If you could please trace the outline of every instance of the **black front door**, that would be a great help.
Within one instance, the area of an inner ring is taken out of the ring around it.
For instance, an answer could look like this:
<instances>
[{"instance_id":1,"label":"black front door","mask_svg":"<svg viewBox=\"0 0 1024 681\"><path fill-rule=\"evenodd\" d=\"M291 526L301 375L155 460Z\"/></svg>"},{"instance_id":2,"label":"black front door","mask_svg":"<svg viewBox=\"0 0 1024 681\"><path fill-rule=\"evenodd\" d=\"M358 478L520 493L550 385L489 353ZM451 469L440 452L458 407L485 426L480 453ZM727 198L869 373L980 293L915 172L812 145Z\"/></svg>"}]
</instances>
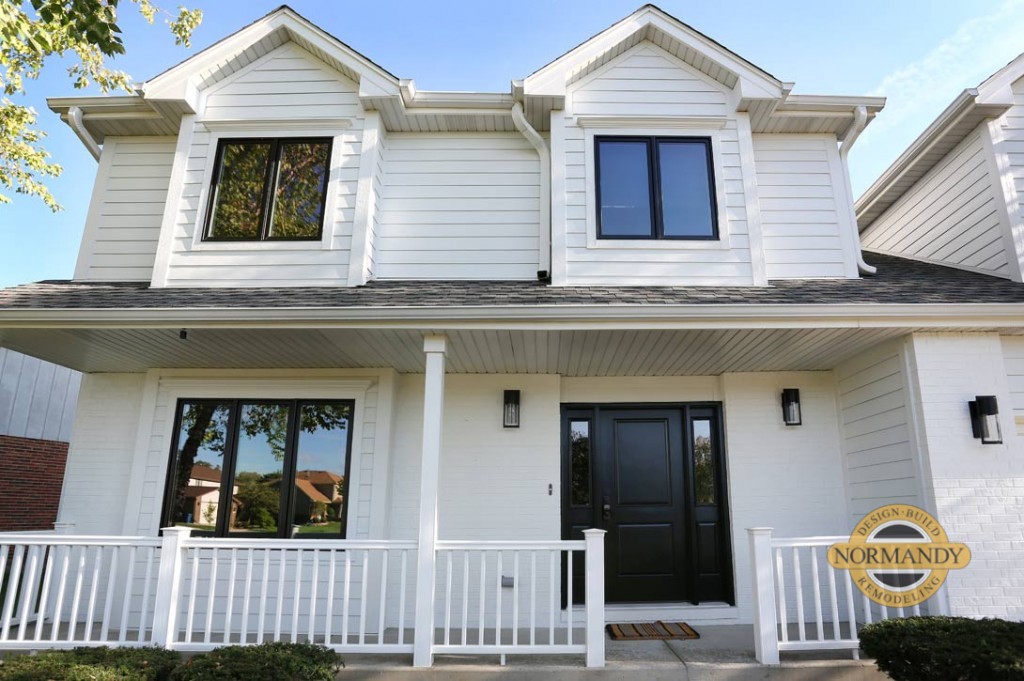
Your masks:
<instances>
[{"instance_id":1,"label":"black front door","mask_svg":"<svg viewBox=\"0 0 1024 681\"><path fill-rule=\"evenodd\" d=\"M720 407L705 404L653 406L568 406L563 409L563 537L580 538L583 528L596 527L607 530L605 549L606 595L607 602L732 602L731 565L721 438ZM583 565L574 565L574 602L582 601Z\"/></svg>"}]
</instances>

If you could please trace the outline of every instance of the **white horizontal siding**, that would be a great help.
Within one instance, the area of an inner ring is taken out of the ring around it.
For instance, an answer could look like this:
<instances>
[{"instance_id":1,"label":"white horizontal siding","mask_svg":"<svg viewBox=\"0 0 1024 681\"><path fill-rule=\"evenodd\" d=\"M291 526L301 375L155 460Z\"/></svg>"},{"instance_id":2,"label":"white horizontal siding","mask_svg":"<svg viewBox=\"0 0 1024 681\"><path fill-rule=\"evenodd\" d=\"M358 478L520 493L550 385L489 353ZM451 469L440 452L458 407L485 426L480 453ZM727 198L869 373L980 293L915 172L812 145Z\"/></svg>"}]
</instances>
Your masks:
<instances>
[{"instance_id":1,"label":"white horizontal siding","mask_svg":"<svg viewBox=\"0 0 1024 681\"><path fill-rule=\"evenodd\" d=\"M995 151L999 154L1004 154L1008 163L1018 204L1011 206L1011 220L1017 230L1024 222L1024 80L1017 80L1012 86L1014 105L1000 118L1001 138L997 143ZM1020 262L1020 268L1024 271L1024 262Z\"/></svg>"},{"instance_id":2,"label":"white horizontal siding","mask_svg":"<svg viewBox=\"0 0 1024 681\"><path fill-rule=\"evenodd\" d=\"M845 253L841 236L844 223L840 218L837 192L842 191L844 179L833 174L838 154L835 137L829 136L801 135L760 135L753 135L758 195L767 277L771 279L844 277L851 254Z\"/></svg>"},{"instance_id":3,"label":"white horizontal siding","mask_svg":"<svg viewBox=\"0 0 1024 681\"><path fill-rule=\"evenodd\" d=\"M208 92L204 118L216 120L291 119L302 118L350 118L359 116L362 110L358 97L358 89L354 83L293 43L287 43L215 86Z\"/></svg>"},{"instance_id":4,"label":"white horizontal siding","mask_svg":"<svg viewBox=\"0 0 1024 681\"><path fill-rule=\"evenodd\" d=\"M1011 402L1010 406L1015 419L1019 417L1024 422L1024 337L1014 336L1001 336L1002 350Z\"/></svg>"},{"instance_id":5,"label":"white horizontal siding","mask_svg":"<svg viewBox=\"0 0 1024 681\"><path fill-rule=\"evenodd\" d=\"M650 43L645 42L628 51L577 84L571 96L573 113L579 115L675 116L721 116L728 113L727 94L721 85Z\"/></svg>"},{"instance_id":6,"label":"white horizontal siding","mask_svg":"<svg viewBox=\"0 0 1024 681\"><path fill-rule=\"evenodd\" d=\"M852 525L870 511L886 503L921 504L917 459L913 443L902 366L901 341L892 341L860 354L838 366L835 371L837 384L844 450L846 483Z\"/></svg>"},{"instance_id":7,"label":"white horizontal siding","mask_svg":"<svg viewBox=\"0 0 1024 681\"><path fill-rule=\"evenodd\" d=\"M943 158L940 162L862 233L862 243L866 249L993 273L1005 277L1009 276L1006 251L996 203L996 180L991 176L979 130L975 131Z\"/></svg>"},{"instance_id":8,"label":"white horizontal siding","mask_svg":"<svg viewBox=\"0 0 1024 681\"><path fill-rule=\"evenodd\" d=\"M82 280L149 281L151 277L174 156L175 142L174 137L108 137L105 142L74 278Z\"/></svg>"},{"instance_id":9,"label":"white horizontal siding","mask_svg":"<svg viewBox=\"0 0 1024 681\"><path fill-rule=\"evenodd\" d=\"M539 162L535 151L519 133L453 133L449 134L394 134L388 135L379 205L377 209L374 257L377 277L387 279L534 279L538 268L539 187Z\"/></svg>"},{"instance_id":10,"label":"white horizontal siding","mask_svg":"<svg viewBox=\"0 0 1024 681\"><path fill-rule=\"evenodd\" d=\"M0 435L69 442L81 381L81 373L6 349L0 348Z\"/></svg>"}]
</instances>

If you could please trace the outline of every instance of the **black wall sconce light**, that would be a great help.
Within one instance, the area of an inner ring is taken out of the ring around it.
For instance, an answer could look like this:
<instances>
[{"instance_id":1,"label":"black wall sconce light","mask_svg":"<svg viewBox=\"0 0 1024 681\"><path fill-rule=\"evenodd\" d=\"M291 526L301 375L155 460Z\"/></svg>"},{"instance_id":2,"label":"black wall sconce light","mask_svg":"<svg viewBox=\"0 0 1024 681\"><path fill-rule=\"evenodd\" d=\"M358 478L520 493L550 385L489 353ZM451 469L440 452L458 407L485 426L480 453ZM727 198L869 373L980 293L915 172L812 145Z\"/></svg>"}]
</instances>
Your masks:
<instances>
[{"instance_id":1,"label":"black wall sconce light","mask_svg":"<svg viewBox=\"0 0 1024 681\"><path fill-rule=\"evenodd\" d=\"M787 388L782 390L781 400L784 425L788 426L798 426L802 424L802 419L799 389Z\"/></svg>"},{"instance_id":2,"label":"black wall sconce light","mask_svg":"<svg viewBox=\"0 0 1024 681\"><path fill-rule=\"evenodd\" d=\"M998 405L996 396L978 396L972 401L968 401L972 427L973 437L981 440L982 444L1002 444L1001 430L998 417Z\"/></svg>"},{"instance_id":3,"label":"black wall sconce light","mask_svg":"<svg viewBox=\"0 0 1024 681\"><path fill-rule=\"evenodd\" d=\"M520 425L520 390L505 390L503 402L503 426L506 428L518 428Z\"/></svg>"}]
</instances>

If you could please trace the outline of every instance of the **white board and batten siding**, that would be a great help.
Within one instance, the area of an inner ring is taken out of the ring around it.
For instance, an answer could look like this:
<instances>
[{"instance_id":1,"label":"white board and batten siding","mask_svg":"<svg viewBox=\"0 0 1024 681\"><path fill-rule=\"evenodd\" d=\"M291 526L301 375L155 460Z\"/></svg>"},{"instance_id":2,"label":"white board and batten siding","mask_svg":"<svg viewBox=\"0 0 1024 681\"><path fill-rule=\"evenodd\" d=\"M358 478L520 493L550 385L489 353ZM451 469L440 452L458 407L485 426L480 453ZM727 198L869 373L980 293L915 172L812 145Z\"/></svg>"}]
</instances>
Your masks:
<instances>
[{"instance_id":1,"label":"white board and batten siding","mask_svg":"<svg viewBox=\"0 0 1024 681\"><path fill-rule=\"evenodd\" d=\"M565 250L567 284L674 285L748 285L753 282L738 126L725 88L652 44L643 42L573 85L567 97L564 158L552 161L565 163ZM714 118L718 120L717 141L713 142L718 186L725 196L719 198L719 232L728 235L728 245L709 247L707 242L596 243L596 202L594 188L593 136L603 134L634 134L687 135L702 134L686 127L686 118ZM572 117L623 117L622 129L588 129L572 121ZM681 128L661 127L655 130L642 129L644 118L679 119Z\"/></svg>"},{"instance_id":2,"label":"white board and batten siding","mask_svg":"<svg viewBox=\"0 0 1024 681\"><path fill-rule=\"evenodd\" d=\"M103 148L74 276L76 280L115 281L147 281L151 279L174 157L176 139L172 137L107 137Z\"/></svg>"},{"instance_id":3,"label":"white board and batten siding","mask_svg":"<svg viewBox=\"0 0 1024 681\"><path fill-rule=\"evenodd\" d=\"M852 230L852 214L842 199L845 178L841 175L836 137L829 135L779 135L757 134L753 136L759 204L767 279L850 277L856 271L851 250L844 247L843 230Z\"/></svg>"},{"instance_id":4,"label":"white board and batten siding","mask_svg":"<svg viewBox=\"0 0 1024 681\"><path fill-rule=\"evenodd\" d=\"M904 374L902 341L894 340L871 349L846 361L835 369L844 457L844 468L851 526L877 507L889 503L922 505L920 473L917 449L914 442L913 417L907 392L908 379Z\"/></svg>"},{"instance_id":5,"label":"white board and batten siding","mask_svg":"<svg viewBox=\"0 0 1024 681\"><path fill-rule=\"evenodd\" d=\"M387 135L380 201L375 213L374 264L379 279L535 279L539 268L538 247L540 184L538 153L519 133L392 134Z\"/></svg>"},{"instance_id":6,"label":"white board and batten siding","mask_svg":"<svg viewBox=\"0 0 1024 681\"><path fill-rule=\"evenodd\" d=\"M71 434L81 381L81 373L0 347L0 435L25 438L69 442Z\"/></svg>"},{"instance_id":7,"label":"white board and batten siding","mask_svg":"<svg viewBox=\"0 0 1024 681\"><path fill-rule=\"evenodd\" d=\"M336 285L347 280L359 169L363 121L357 84L292 43L287 43L207 90L202 118L195 120L165 280L167 286L269 286ZM218 139L229 136L334 137L324 228L325 234L321 241L297 242L216 244L203 241L197 232L204 230ZM344 129L335 129L323 121L346 120ZM302 119L310 120L308 129L301 126ZM238 130L231 130L232 123L240 123Z\"/></svg>"},{"instance_id":8,"label":"white board and batten siding","mask_svg":"<svg viewBox=\"0 0 1024 681\"><path fill-rule=\"evenodd\" d=\"M862 232L862 243L866 250L893 254L1006 277L1010 277L1005 240L997 205L1002 198L997 189L998 183L991 175L982 137L984 130L979 128L945 156L939 163L868 227Z\"/></svg>"}]
</instances>

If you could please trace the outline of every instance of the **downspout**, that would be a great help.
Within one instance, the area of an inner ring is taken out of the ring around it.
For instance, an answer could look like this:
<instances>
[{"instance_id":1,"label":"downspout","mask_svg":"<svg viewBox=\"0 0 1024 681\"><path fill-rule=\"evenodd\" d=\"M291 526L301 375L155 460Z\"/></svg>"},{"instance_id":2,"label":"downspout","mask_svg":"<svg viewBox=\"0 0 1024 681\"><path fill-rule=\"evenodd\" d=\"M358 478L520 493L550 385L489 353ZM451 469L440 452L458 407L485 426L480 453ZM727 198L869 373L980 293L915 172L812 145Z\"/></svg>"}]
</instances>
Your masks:
<instances>
[{"instance_id":1,"label":"downspout","mask_svg":"<svg viewBox=\"0 0 1024 681\"><path fill-rule=\"evenodd\" d=\"M83 116L81 108L77 106L73 106L69 108L67 116L69 125L88 150L95 160L99 161L101 153L101 149L94 138L86 129L83 122Z\"/></svg>"},{"instance_id":2,"label":"downspout","mask_svg":"<svg viewBox=\"0 0 1024 681\"><path fill-rule=\"evenodd\" d=\"M843 175L844 186L851 212L854 211L854 202L848 164L849 151L867 125L868 119L867 111L865 106L858 106L855 110L853 122L841 141L839 153ZM864 261L858 227L855 214L852 221L855 250L854 250L858 272L863 275L871 275L876 273L877 269Z\"/></svg>"},{"instance_id":3,"label":"downspout","mask_svg":"<svg viewBox=\"0 0 1024 681\"><path fill-rule=\"evenodd\" d=\"M540 195L539 218L538 247L539 262L538 279L549 279L550 273L551 253L550 249L551 237L551 208L550 151L545 141L526 119L521 102L515 102L511 110L512 119L516 128L536 150L539 158L540 172Z\"/></svg>"}]
</instances>

